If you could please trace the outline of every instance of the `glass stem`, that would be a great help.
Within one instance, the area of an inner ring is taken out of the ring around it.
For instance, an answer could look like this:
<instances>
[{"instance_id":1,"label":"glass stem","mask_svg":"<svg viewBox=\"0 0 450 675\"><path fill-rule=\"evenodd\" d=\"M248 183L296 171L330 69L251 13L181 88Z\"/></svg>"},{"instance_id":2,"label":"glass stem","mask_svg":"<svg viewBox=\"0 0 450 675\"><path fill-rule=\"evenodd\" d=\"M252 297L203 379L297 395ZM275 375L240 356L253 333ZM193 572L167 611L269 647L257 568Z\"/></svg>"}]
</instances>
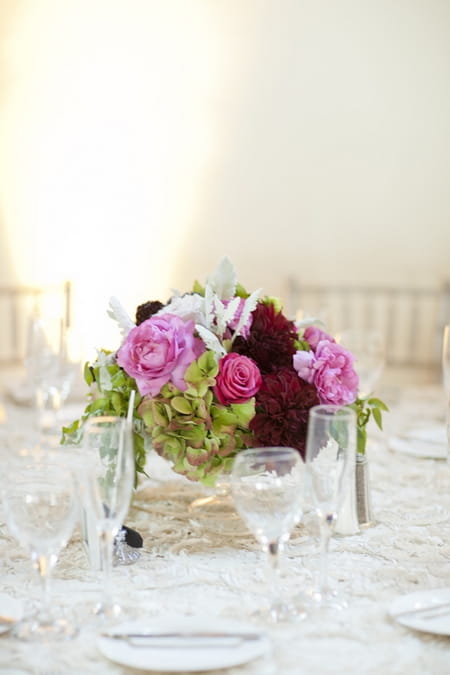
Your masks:
<instances>
[{"instance_id":1,"label":"glass stem","mask_svg":"<svg viewBox=\"0 0 450 675\"><path fill-rule=\"evenodd\" d=\"M113 548L114 534L110 527L105 526L100 530L100 543L101 561L103 576L102 604L105 608L112 604L112 591L111 578L112 566Z\"/></svg>"},{"instance_id":2,"label":"glass stem","mask_svg":"<svg viewBox=\"0 0 450 675\"><path fill-rule=\"evenodd\" d=\"M275 541L268 543L266 547L268 568L268 582L270 598L270 604L271 612L276 612L276 608L281 603L280 596L279 582L280 568L280 557L282 549L282 543L279 541Z\"/></svg>"},{"instance_id":3,"label":"glass stem","mask_svg":"<svg viewBox=\"0 0 450 675\"><path fill-rule=\"evenodd\" d=\"M333 515L328 515L320 522L320 549L319 588L321 593L325 592L328 587L328 569L329 545L332 532L332 527L334 520Z\"/></svg>"},{"instance_id":4,"label":"glass stem","mask_svg":"<svg viewBox=\"0 0 450 675\"><path fill-rule=\"evenodd\" d=\"M33 565L38 572L41 585L41 604L39 612L41 622L50 622L50 582L51 570L55 561L53 560L51 555L41 554L35 554L32 559Z\"/></svg>"}]
</instances>

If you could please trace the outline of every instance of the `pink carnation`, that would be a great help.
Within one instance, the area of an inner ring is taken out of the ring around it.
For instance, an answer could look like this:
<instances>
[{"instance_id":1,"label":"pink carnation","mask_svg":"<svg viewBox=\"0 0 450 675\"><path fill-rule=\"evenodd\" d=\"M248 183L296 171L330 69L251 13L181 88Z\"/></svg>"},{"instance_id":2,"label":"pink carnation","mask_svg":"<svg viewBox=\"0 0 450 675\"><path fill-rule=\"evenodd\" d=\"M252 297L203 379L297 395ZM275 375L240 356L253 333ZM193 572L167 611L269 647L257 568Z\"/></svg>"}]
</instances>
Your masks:
<instances>
[{"instance_id":1,"label":"pink carnation","mask_svg":"<svg viewBox=\"0 0 450 675\"><path fill-rule=\"evenodd\" d=\"M214 388L214 394L222 405L237 404L246 402L256 394L261 386L262 380L261 374L257 365L253 360L245 356L233 352L224 356L219 363L219 372L216 379L216 384Z\"/></svg>"},{"instance_id":2,"label":"pink carnation","mask_svg":"<svg viewBox=\"0 0 450 675\"><path fill-rule=\"evenodd\" d=\"M181 391L185 391L187 387L183 377L187 367L203 353L205 349L203 342L194 336L194 321L186 321L170 313L152 316L131 330L117 354L117 362L125 370L127 374L135 379L141 395L157 396L163 385L170 381Z\"/></svg>"},{"instance_id":3,"label":"pink carnation","mask_svg":"<svg viewBox=\"0 0 450 675\"><path fill-rule=\"evenodd\" d=\"M326 340L333 343L335 342L334 338L316 326L310 326L305 330L304 335L305 339L308 343L313 351L315 351L319 342L323 340Z\"/></svg>"},{"instance_id":4,"label":"pink carnation","mask_svg":"<svg viewBox=\"0 0 450 675\"><path fill-rule=\"evenodd\" d=\"M314 385L316 386L321 403L326 403L338 405L347 405L352 403L356 400L359 382L357 374L353 367L354 357L350 352L337 343L322 339L318 344L315 352L314 377Z\"/></svg>"}]
</instances>

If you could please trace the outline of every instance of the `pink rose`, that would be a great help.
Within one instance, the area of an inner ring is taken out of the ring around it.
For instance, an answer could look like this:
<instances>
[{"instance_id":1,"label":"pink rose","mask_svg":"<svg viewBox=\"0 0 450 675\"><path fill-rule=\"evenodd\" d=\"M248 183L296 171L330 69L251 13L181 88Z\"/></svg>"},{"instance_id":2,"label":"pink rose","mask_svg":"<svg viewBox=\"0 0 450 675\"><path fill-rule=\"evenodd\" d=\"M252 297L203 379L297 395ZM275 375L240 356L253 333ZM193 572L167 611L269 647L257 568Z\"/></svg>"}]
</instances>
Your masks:
<instances>
[{"instance_id":1,"label":"pink rose","mask_svg":"<svg viewBox=\"0 0 450 675\"><path fill-rule=\"evenodd\" d=\"M194 321L185 321L170 313L152 316L136 327L132 328L118 352L117 357L118 364L123 367L127 374L135 379L141 395L157 395L164 384L170 381L181 391L185 391L187 387L183 377L187 367L203 353L205 349L203 342L194 336Z\"/></svg>"},{"instance_id":2,"label":"pink rose","mask_svg":"<svg viewBox=\"0 0 450 675\"><path fill-rule=\"evenodd\" d=\"M337 405L347 405L352 403L356 400L359 382L357 374L353 367L354 357L350 352L337 343L326 340L321 340L316 347L314 368L315 372L314 381L321 403L327 403Z\"/></svg>"},{"instance_id":3,"label":"pink rose","mask_svg":"<svg viewBox=\"0 0 450 675\"><path fill-rule=\"evenodd\" d=\"M258 367L254 361L248 357L233 352L224 356L219 363L219 372L216 378L216 384L213 391L220 403L224 405L242 403L246 402L259 391L262 381L261 374Z\"/></svg>"},{"instance_id":4,"label":"pink rose","mask_svg":"<svg viewBox=\"0 0 450 675\"><path fill-rule=\"evenodd\" d=\"M305 330L304 335L305 339L308 343L313 351L315 351L318 344L321 340L326 340L333 343L335 342L334 338L316 326L310 326Z\"/></svg>"}]
</instances>

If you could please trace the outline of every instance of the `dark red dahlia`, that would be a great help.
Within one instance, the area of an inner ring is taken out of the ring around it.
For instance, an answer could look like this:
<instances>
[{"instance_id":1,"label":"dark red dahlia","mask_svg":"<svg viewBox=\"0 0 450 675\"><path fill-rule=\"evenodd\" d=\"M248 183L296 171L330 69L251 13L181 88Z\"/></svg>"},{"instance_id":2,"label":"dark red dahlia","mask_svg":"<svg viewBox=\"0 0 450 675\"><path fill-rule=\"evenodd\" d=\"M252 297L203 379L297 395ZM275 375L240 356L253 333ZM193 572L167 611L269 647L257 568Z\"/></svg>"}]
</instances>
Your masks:
<instances>
[{"instance_id":1,"label":"dark red dahlia","mask_svg":"<svg viewBox=\"0 0 450 675\"><path fill-rule=\"evenodd\" d=\"M298 336L294 322L289 320L271 304L259 302L252 314L253 318L249 336L245 339L241 336L236 339L233 344L233 351L252 358L257 364L262 374L273 372L285 367L292 367L292 358L296 351L296 343Z\"/></svg>"},{"instance_id":2,"label":"dark red dahlia","mask_svg":"<svg viewBox=\"0 0 450 675\"><path fill-rule=\"evenodd\" d=\"M275 446L292 447L297 448L304 459L305 456L306 437L309 409L313 406L319 404L319 400L315 387L301 379L293 369L285 368L276 373L270 373L265 376L261 387L256 396L256 413L250 423L250 428L254 435L255 443L262 446Z\"/></svg>"},{"instance_id":3,"label":"dark red dahlia","mask_svg":"<svg viewBox=\"0 0 450 675\"><path fill-rule=\"evenodd\" d=\"M140 305L139 305L136 311L136 325L140 325L141 323L149 318L163 308L165 306L159 301L148 301Z\"/></svg>"}]
</instances>

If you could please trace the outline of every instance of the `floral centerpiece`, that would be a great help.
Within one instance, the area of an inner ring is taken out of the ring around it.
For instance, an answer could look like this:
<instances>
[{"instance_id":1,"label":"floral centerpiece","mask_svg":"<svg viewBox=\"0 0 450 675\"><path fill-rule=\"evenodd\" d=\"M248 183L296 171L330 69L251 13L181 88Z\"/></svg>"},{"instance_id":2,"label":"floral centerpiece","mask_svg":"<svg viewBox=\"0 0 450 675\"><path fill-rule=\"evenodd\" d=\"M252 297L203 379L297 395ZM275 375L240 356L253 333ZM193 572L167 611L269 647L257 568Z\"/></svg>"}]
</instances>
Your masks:
<instances>
[{"instance_id":1,"label":"floral centerpiece","mask_svg":"<svg viewBox=\"0 0 450 675\"><path fill-rule=\"evenodd\" d=\"M249 293L238 283L235 270L228 258L224 258L211 278L203 286L196 281L191 292L174 296L165 304L158 301L150 301L138 306L134 322L115 299L111 299L109 315L118 322L122 332L122 342L115 351L99 350L96 360L85 367L85 380L92 390L83 417L64 430L64 438L74 440L80 434L83 421L89 416L104 414L127 415L131 392L134 392L133 425L137 471L145 471L147 438L157 453L171 462L174 471L206 485L213 485L219 475L230 470L236 454L243 449L254 446L293 446L304 456L309 409L316 404L323 403L354 407L357 412L358 434L358 451L364 453L366 426L371 414L381 429L381 411L387 407L377 398L358 399L358 381L353 355L314 322L297 324L286 317L279 299L261 295L260 291Z\"/></svg>"}]
</instances>

